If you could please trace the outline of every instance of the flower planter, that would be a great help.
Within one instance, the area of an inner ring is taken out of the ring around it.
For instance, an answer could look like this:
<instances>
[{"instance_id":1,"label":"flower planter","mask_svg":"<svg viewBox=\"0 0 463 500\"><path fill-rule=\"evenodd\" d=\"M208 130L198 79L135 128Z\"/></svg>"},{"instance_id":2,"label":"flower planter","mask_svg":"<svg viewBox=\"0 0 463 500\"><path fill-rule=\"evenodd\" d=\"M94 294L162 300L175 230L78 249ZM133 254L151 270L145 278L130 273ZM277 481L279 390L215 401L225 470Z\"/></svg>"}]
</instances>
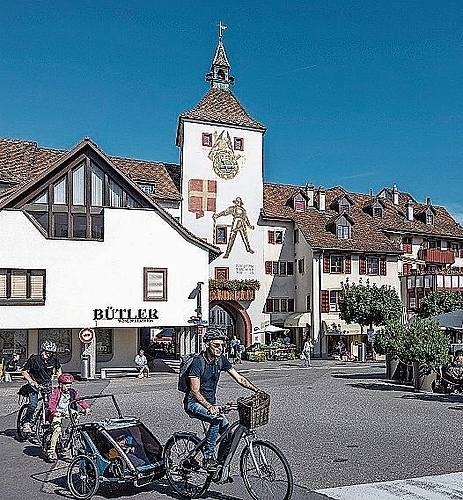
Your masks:
<instances>
[{"instance_id":1,"label":"flower planter","mask_svg":"<svg viewBox=\"0 0 463 500\"><path fill-rule=\"evenodd\" d=\"M386 354L386 379L391 380L400 380L400 362L399 358L395 355L390 354Z\"/></svg>"},{"instance_id":2,"label":"flower planter","mask_svg":"<svg viewBox=\"0 0 463 500\"><path fill-rule=\"evenodd\" d=\"M413 380L414 390L418 392L433 392L433 391L437 377L437 373L433 371L429 372L429 368L427 366L423 365L418 362L413 362Z\"/></svg>"},{"instance_id":3,"label":"flower planter","mask_svg":"<svg viewBox=\"0 0 463 500\"><path fill-rule=\"evenodd\" d=\"M246 300L250 301L255 299L255 290L209 290L209 301L220 300L229 300L246 301Z\"/></svg>"}]
</instances>

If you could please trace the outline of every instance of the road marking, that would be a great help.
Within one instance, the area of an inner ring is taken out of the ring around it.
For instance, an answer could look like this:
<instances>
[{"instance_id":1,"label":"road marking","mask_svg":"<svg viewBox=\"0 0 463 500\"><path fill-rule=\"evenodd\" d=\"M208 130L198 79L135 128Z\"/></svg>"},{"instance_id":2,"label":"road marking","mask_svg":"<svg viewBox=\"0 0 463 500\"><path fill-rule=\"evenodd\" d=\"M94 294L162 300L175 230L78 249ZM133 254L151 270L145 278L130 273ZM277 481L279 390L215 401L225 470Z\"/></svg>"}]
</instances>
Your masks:
<instances>
[{"instance_id":1,"label":"road marking","mask_svg":"<svg viewBox=\"0 0 463 500\"><path fill-rule=\"evenodd\" d=\"M324 494L329 498L335 500L396 500L400 499L415 500L463 500L463 473L453 473L442 475L430 476L401 480L364 484L318 490L317 493Z\"/></svg>"}]
</instances>

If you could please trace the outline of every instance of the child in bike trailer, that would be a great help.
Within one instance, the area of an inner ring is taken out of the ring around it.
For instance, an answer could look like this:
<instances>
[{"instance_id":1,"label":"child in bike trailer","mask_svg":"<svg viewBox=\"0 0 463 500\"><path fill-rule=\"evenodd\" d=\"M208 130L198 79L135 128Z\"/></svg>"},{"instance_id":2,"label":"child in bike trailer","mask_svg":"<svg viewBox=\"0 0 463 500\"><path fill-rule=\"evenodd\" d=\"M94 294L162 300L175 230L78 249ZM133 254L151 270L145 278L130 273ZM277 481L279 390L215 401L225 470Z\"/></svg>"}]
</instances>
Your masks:
<instances>
[{"instance_id":1,"label":"child in bike trailer","mask_svg":"<svg viewBox=\"0 0 463 500\"><path fill-rule=\"evenodd\" d=\"M62 429L61 424L63 416L69 416L71 412L77 412L76 407L78 404L86 415L90 410L90 406L86 401L82 400L72 404L73 400L80 397L77 391L71 386L75 379L71 374L65 373L58 377L59 386L54 389L51 394L47 411L47 420L53 425L53 432L50 443L50 447L47 451L47 458L51 461L57 461L56 445Z\"/></svg>"},{"instance_id":2,"label":"child in bike trailer","mask_svg":"<svg viewBox=\"0 0 463 500\"><path fill-rule=\"evenodd\" d=\"M39 392L39 385L42 389L42 393L47 397L52 393L52 377L54 373L58 377L62 374L61 364L56 356L57 348L56 344L50 340L46 340L41 345L40 354L34 354L29 357L22 369L22 374L27 381L31 389L28 394L29 400L29 407L25 416L23 424L23 431L27 434L32 432L31 423L38 404Z\"/></svg>"},{"instance_id":3,"label":"child in bike trailer","mask_svg":"<svg viewBox=\"0 0 463 500\"><path fill-rule=\"evenodd\" d=\"M225 371L240 385L255 392L260 392L258 388L238 372L224 355L223 350L227 341L227 337L220 329L209 329L203 338L207 349L193 360L189 373L189 385L184 400L184 409L189 416L210 423L209 428L206 433L206 443L204 449L204 456L203 467L210 472L216 471L219 465L216 459L215 450L218 436L226 430L229 424L225 416L220 413L220 408L216 403L216 391L221 371Z\"/></svg>"}]
</instances>

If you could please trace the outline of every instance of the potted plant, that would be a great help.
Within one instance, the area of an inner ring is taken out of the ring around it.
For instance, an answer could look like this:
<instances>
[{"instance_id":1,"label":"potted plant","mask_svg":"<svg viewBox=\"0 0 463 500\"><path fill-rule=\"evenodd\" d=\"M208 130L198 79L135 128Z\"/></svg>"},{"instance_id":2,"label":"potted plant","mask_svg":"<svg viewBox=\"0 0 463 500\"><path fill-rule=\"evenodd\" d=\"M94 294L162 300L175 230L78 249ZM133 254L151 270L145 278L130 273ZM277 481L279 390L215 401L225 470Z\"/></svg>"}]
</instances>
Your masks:
<instances>
[{"instance_id":1,"label":"potted plant","mask_svg":"<svg viewBox=\"0 0 463 500\"><path fill-rule=\"evenodd\" d=\"M406 377L408 357L407 347L407 339L406 328L397 320L392 320L387 322L385 327L376 333L374 340L373 347L376 353L386 356L386 378L390 380L399 380Z\"/></svg>"},{"instance_id":2,"label":"potted plant","mask_svg":"<svg viewBox=\"0 0 463 500\"><path fill-rule=\"evenodd\" d=\"M432 320L427 319L415 318L411 324L407 326L409 355L413 363L413 377L414 387L416 391L432 392L435 381L437 377L437 372L440 367L447 364L449 355L449 339L445 332L441 330L437 322Z\"/></svg>"}]
</instances>

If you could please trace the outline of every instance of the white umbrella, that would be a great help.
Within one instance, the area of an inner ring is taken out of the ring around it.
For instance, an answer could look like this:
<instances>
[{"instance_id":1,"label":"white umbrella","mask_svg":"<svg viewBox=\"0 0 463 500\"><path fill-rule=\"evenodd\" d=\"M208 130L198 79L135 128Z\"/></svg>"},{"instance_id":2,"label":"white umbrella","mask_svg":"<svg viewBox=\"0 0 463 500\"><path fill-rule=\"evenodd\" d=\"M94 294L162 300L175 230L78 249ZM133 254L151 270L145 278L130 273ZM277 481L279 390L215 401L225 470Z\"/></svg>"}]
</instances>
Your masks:
<instances>
[{"instance_id":1,"label":"white umbrella","mask_svg":"<svg viewBox=\"0 0 463 500\"><path fill-rule=\"evenodd\" d=\"M265 328L255 330L252 332L253 334L266 333L289 332L289 329L284 328L269 324L264 327Z\"/></svg>"}]
</instances>

